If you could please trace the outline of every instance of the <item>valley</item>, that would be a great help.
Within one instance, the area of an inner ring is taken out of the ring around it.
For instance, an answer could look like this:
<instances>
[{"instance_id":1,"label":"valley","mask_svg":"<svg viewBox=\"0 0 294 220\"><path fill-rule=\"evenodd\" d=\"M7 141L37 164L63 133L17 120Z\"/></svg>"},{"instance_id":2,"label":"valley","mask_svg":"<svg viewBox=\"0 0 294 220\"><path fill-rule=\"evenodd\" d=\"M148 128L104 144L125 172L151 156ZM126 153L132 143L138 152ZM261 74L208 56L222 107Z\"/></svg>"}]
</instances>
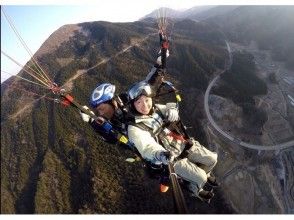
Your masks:
<instances>
[{"instance_id":1,"label":"valley","mask_svg":"<svg viewBox=\"0 0 294 220\"><path fill-rule=\"evenodd\" d=\"M209 135L210 144L215 148L221 158L220 161L226 161L218 170L223 182L223 187L231 201L233 207L241 213L245 211L255 213L294 213L293 183L294 179L293 165L294 155L294 143L293 126L289 120L293 115L292 104L288 97L293 95L293 87L292 83L294 73L284 67L283 62L276 62L271 59L268 51L259 51L253 43L247 46L234 43L230 43L231 48L227 50L233 52L244 50L248 51L253 54L258 71L258 76L266 82L268 87L268 93L264 96L257 96L256 101L257 107L266 109L268 119L262 128L262 132L255 135L247 134L242 130L243 122L242 110L230 101L214 95L209 96L209 92L212 86L218 83L219 77L212 80L206 92L205 107L209 122L206 131ZM273 71L276 75L277 81L274 83L269 80L269 76ZM241 199L244 193L248 194L249 201ZM268 188L271 193L270 195L262 189ZM245 206L250 203L250 207Z\"/></svg>"}]
</instances>

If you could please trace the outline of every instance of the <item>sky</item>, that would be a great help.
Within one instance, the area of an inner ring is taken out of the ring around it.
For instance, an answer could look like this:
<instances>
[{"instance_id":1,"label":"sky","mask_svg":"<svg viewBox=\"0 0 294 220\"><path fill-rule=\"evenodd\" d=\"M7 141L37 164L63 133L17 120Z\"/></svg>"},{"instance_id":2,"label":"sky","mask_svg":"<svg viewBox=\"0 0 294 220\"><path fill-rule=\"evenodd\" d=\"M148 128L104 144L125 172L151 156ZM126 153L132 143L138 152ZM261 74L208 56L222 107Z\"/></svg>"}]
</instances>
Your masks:
<instances>
[{"instance_id":1,"label":"sky","mask_svg":"<svg viewBox=\"0 0 294 220\"><path fill-rule=\"evenodd\" d=\"M30 59L30 56L18 39L10 26L4 16L2 10L9 16L18 32L26 44L33 54L37 51L44 42L52 33L65 24L72 24L90 21L97 21L101 20L113 22L132 22L137 20L156 9L162 7L167 7L180 10L187 9L195 6L227 4L271 4L271 2L262 0L257 2L249 0L243 1L221 0L220 2L215 0L147 0L146 1L132 0L67 0L0 0L1 4L1 50L23 65ZM1 83L13 74L17 74L21 67L10 60L1 53L1 79ZM8 74L2 72L3 71L10 73ZM279 4L283 3L279 0Z\"/></svg>"}]
</instances>

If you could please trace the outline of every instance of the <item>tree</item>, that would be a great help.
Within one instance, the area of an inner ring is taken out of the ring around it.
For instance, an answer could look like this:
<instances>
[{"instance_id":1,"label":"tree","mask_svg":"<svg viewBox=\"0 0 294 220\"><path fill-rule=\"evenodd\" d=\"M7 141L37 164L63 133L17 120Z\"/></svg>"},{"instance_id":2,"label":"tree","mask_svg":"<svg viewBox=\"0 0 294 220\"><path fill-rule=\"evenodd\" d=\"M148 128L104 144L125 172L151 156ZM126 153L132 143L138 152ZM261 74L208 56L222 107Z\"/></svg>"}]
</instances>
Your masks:
<instances>
[{"instance_id":1,"label":"tree","mask_svg":"<svg viewBox=\"0 0 294 220\"><path fill-rule=\"evenodd\" d=\"M46 154L43 164L43 170L39 176L39 180L37 186L37 190L35 198L35 212L38 213L48 214L65 213L71 213L70 196L70 179L69 172L67 171L62 163L53 152L49 149Z\"/></svg>"}]
</instances>

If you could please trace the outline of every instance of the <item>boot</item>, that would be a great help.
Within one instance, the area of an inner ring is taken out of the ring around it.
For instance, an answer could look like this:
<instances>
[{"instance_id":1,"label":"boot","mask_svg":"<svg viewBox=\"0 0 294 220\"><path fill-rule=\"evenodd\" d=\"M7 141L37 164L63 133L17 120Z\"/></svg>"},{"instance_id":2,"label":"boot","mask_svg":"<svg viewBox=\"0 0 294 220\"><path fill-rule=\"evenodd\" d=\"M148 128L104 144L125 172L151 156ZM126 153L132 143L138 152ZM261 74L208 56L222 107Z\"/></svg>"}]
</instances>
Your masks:
<instances>
[{"instance_id":1,"label":"boot","mask_svg":"<svg viewBox=\"0 0 294 220\"><path fill-rule=\"evenodd\" d=\"M194 194L195 196L201 200L201 201L206 202L209 204L211 199L214 195L214 194L211 189L211 191L207 191L202 189L197 193L199 194Z\"/></svg>"},{"instance_id":2,"label":"boot","mask_svg":"<svg viewBox=\"0 0 294 220\"><path fill-rule=\"evenodd\" d=\"M216 177L212 176L211 176L207 178L207 182L211 187L215 187L214 188L219 186L219 184L216 180Z\"/></svg>"}]
</instances>

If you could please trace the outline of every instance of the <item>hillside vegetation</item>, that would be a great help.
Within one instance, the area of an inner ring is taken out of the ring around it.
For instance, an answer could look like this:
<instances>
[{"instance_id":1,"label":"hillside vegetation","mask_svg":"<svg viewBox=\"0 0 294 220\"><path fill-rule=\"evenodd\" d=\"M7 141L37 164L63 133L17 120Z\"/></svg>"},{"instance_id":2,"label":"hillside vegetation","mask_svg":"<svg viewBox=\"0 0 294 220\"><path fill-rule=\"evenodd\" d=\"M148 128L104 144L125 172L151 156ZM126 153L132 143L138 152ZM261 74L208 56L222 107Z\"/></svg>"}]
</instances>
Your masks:
<instances>
[{"instance_id":1,"label":"hillside vegetation","mask_svg":"<svg viewBox=\"0 0 294 220\"><path fill-rule=\"evenodd\" d=\"M63 107L58 103L26 93L25 91L32 91L39 94L45 94L49 92L23 81L9 79L1 89L1 106L5 106L1 112L1 201L1 213L174 213L171 191L164 195L159 193L158 180L148 179L140 161L130 164L124 160L135 155L122 147L104 143L92 129L82 121L77 110L70 107ZM52 52L39 55L38 60L43 68L58 85L63 85L81 69L86 72L74 81L69 91L81 104L88 104L89 95L96 85L103 82L116 84L118 92L124 91L134 82L144 79L154 63L159 48L156 23L142 21L130 23L93 22L78 24L79 28L71 37L65 36L66 42L55 37L60 35L55 33L54 38L50 38L42 45L56 45L56 49ZM196 98L204 92L210 78L215 70L224 66L225 53L224 40L216 38L217 32L213 31L209 26L190 21L175 23L168 62L168 78L182 90L184 101L186 95ZM212 210L207 210L205 205L186 194L192 213L214 213L232 212L217 206ZM183 113L183 118L192 122L198 128L193 131L199 139L205 141L205 134L197 124L203 116L200 112L188 115L192 107L187 107ZM139 41L139 44L120 54L123 49ZM184 102L183 107L192 105ZM42 53L49 50L41 48ZM20 74L29 78L24 72ZM217 199L222 200L221 196Z\"/></svg>"},{"instance_id":2,"label":"hillside vegetation","mask_svg":"<svg viewBox=\"0 0 294 220\"><path fill-rule=\"evenodd\" d=\"M231 68L221 75L222 80L219 85L219 86L213 89L213 93L226 98L230 99L238 105L242 107L243 113L244 116L251 125L260 129L267 119L267 115L263 109L258 109L255 104L253 97L259 95L263 95L267 94L267 86L264 81L257 77L256 73L256 69L253 56L247 52L241 51L243 52L235 52L233 56L233 62Z\"/></svg>"},{"instance_id":3,"label":"hillside vegetation","mask_svg":"<svg viewBox=\"0 0 294 220\"><path fill-rule=\"evenodd\" d=\"M171 190L164 194L159 193L158 180L149 178L144 170L142 162L129 163L124 160L129 157L134 157L134 153L118 145L110 145L102 141L89 125L83 122L76 108L62 106L52 100L56 97L47 90L19 79L11 78L1 85L1 214L16 213L38 213L47 214L68 213L131 214L144 213L149 214L164 213L171 214L175 212ZM246 44L256 41L261 49L270 50L276 60L284 61L288 68L294 68L294 6L228 6L219 7L188 11L186 15L177 13L174 15L182 18L173 20L171 30L170 55L167 60L167 80L171 81L180 91L183 100L180 106L180 115L185 125L192 128L188 132L207 147L207 138L203 126L207 124L203 104L203 96L210 81L225 68L228 56L225 40ZM64 85L65 89L82 105L88 105L89 97L93 89L99 84L105 82L115 84L118 93L126 91L130 85L144 79L154 64L159 48L157 24L151 17L140 21L125 23L114 23L101 21L62 26L48 38L34 56L50 78L60 86ZM224 73L218 87L214 88L213 93L232 100L241 107L248 122L260 127L266 121L266 115L258 109L254 108L253 96L267 93L267 86L257 77L252 55L243 52L235 53L232 68ZM201 202L184 191L190 213L233 213L234 211L225 199L221 190L216 190L216 195L210 205ZM35 81L22 70L19 75ZM216 165L221 166L231 161L222 161ZM247 192L247 186L245 181L241 188ZM30 61L26 66L33 66Z\"/></svg>"}]
</instances>

